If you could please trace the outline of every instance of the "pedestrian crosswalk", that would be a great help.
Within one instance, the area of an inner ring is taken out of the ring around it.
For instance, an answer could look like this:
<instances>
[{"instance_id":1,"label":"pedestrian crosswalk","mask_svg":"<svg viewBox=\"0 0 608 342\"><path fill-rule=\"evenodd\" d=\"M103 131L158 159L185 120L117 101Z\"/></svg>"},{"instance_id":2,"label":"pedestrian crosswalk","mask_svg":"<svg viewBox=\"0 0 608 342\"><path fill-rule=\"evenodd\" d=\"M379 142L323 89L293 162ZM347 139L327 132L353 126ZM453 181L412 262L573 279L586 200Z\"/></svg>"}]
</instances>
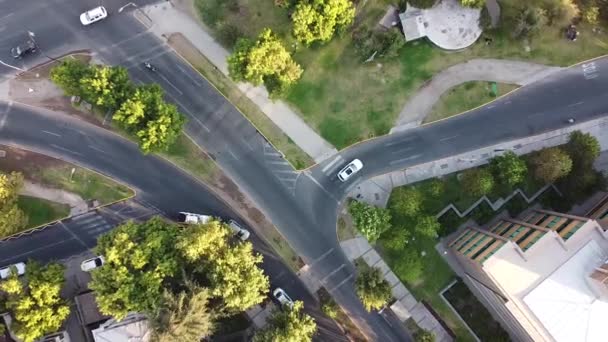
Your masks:
<instances>
[{"instance_id":1,"label":"pedestrian crosswalk","mask_svg":"<svg viewBox=\"0 0 608 342\"><path fill-rule=\"evenodd\" d=\"M294 192L299 172L295 171L289 162L285 159L283 155L276 150L271 144L266 141L264 141L262 145L263 149L264 157L265 162L276 178L293 194Z\"/></svg>"},{"instance_id":2,"label":"pedestrian crosswalk","mask_svg":"<svg viewBox=\"0 0 608 342\"><path fill-rule=\"evenodd\" d=\"M325 175L330 176L337 172L339 168L343 165L345 161L343 157L340 155L338 155L333 158L328 159L329 161L325 164L321 170Z\"/></svg>"}]
</instances>

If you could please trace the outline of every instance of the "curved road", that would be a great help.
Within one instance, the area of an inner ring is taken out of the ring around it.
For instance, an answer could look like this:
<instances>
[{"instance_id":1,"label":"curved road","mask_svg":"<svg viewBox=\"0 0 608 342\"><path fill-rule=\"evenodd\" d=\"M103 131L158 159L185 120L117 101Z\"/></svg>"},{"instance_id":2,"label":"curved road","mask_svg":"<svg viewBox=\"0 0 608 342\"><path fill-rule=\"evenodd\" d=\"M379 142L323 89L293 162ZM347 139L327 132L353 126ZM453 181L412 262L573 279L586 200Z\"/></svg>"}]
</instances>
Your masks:
<instances>
[{"instance_id":1,"label":"curved road","mask_svg":"<svg viewBox=\"0 0 608 342\"><path fill-rule=\"evenodd\" d=\"M4 28L12 35L0 38L0 47L13 45L17 36L12 33L25 29L21 24L36 13L40 15L33 25L43 49L58 55L81 48L91 48L107 63L125 65L134 79L144 83L157 82L166 90L168 99L174 102L189 119L186 129L189 135L212 155L224 170L258 205L280 230L338 302L372 340L401 341L410 339L403 329L392 329L377 313L367 313L356 297L353 286L354 269L341 250L335 232L336 211L348 190L362 180L372 176L504 141L562 127L566 117L575 117L581 121L601 116L608 112L606 59L597 60L593 67L573 67L468 114L434 124L361 143L339 153L345 162L355 157L360 158L365 164L364 170L348 183L339 183L332 168L326 168L333 158L302 173L293 171L276 151L271 148L242 115L210 85L127 13L117 14L117 8L123 5L119 0L103 1L111 16L105 21L83 29L77 21L77 15L85 9L96 5L96 1L54 0L44 3L26 0L18 2L0 2L0 13L11 13L9 17L0 17L0 29ZM167 177L169 171L153 162L155 157L140 155L131 144L112 134L73 118L14 105L0 109L0 142L21 145L92 168L137 186L145 200L167 212L190 208L210 211L217 215L226 210L212 199L202 197L181 177ZM141 60L151 60L161 71L153 75L140 67ZM19 67L29 67L45 59L41 56L33 56ZM56 132L59 136L44 134L41 130ZM6 62L6 55L0 52L0 59ZM63 35L53 36L54 29ZM0 69L4 74L11 72L7 69Z\"/></svg>"}]
</instances>

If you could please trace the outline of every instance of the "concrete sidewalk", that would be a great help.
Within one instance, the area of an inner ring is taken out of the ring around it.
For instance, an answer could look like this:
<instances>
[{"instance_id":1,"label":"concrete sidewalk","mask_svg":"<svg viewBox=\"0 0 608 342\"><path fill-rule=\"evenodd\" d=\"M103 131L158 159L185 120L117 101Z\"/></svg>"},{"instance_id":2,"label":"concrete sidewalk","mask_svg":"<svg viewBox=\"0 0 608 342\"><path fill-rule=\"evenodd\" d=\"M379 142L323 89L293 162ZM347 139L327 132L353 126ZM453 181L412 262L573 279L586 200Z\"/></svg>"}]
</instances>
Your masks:
<instances>
[{"instance_id":1,"label":"concrete sidewalk","mask_svg":"<svg viewBox=\"0 0 608 342\"><path fill-rule=\"evenodd\" d=\"M213 37L203 29L201 25L187 14L177 9L169 1L161 4L147 6L142 8L144 15L139 11L133 12L137 19L149 27L152 32L165 41L170 34L179 32L183 35L225 75L228 77L227 59L229 52L216 42ZM239 83L238 88L250 99L292 140L305 152L317 162L319 162L336 153L336 149L313 130L285 103L279 100L273 101L269 99L268 93L264 87L255 87L249 84Z\"/></svg>"},{"instance_id":2,"label":"concrete sidewalk","mask_svg":"<svg viewBox=\"0 0 608 342\"><path fill-rule=\"evenodd\" d=\"M88 211L88 205L79 195L63 190L43 186L26 180L24 182L24 186L20 194L22 195L39 198L58 203L66 204L70 206L70 216L80 214Z\"/></svg>"},{"instance_id":3,"label":"concrete sidewalk","mask_svg":"<svg viewBox=\"0 0 608 342\"><path fill-rule=\"evenodd\" d=\"M419 126L435 104L439 100L440 96L453 87L469 81L486 81L521 85L522 86L531 83L562 69L558 67L552 67L539 64L517 61L493 59L474 59L450 67L437 74L421 88L417 92L407 103L402 110L391 133Z\"/></svg>"},{"instance_id":4,"label":"concrete sidewalk","mask_svg":"<svg viewBox=\"0 0 608 342\"><path fill-rule=\"evenodd\" d=\"M568 126L562 129L520 139L509 141L441 159L431 162L421 164L405 169L374 177L360 184L350 193L349 197L356 198L367 203L385 208L388 201L392 188L456 172L488 163L490 159L503 153L502 151L512 151L519 155L525 154L545 148L559 145L567 142L572 131L579 130L585 133L589 133L597 138L601 146L602 151L608 150L608 132L605 128L608 124L608 118L602 118Z\"/></svg>"}]
</instances>

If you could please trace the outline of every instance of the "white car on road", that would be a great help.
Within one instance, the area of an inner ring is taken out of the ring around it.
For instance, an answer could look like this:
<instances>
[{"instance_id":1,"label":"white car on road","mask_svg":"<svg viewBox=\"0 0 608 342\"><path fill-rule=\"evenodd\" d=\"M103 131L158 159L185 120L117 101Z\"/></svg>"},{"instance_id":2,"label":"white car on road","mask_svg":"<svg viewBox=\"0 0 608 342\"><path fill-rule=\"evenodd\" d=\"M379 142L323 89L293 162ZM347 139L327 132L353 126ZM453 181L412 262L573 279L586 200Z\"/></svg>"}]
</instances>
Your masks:
<instances>
[{"instance_id":1,"label":"white car on road","mask_svg":"<svg viewBox=\"0 0 608 342\"><path fill-rule=\"evenodd\" d=\"M359 159L355 159L352 161L347 165L338 173L338 177L342 182L346 182L350 177L358 172L362 169L363 165L363 164Z\"/></svg>"},{"instance_id":2,"label":"white car on road","mask_svg":"<svg viewBox=\"0 0 608 342\"><path fill-rule=\"evenodd\" d=\"M17 275L20 276L24 274L25 274L26 265L22 262L20 262L18 263L1 268L0 269L0 279L7 279L10 275L13 270L12 267L16 267Z\"/></svg>"},{"instance_id":3,"label":"white car on road","mask_svg":"<svg viewBox=\"0 0 608 342\"><path fill-rule=\"evenodd\" d=\"M80 20L82 24L82 25L86 26L106 18L107 17L107 13L106 9L102 6L101 6L94 8L85 12L80 15Z\"/></svg>"},{"instance_id":4,"label":"white car on road","mask_svg":"<svg viewBox=\"0 0 608 342\"><path fill-rule=\"evenodd\" d=\"M241 227L236 221L232 220L228 221L228 225L232 230L237 237L242 241L246 241L249 237L251 233L247 230Z\"/></svg>"},{"instance_id":5,"label":"white car on road","mask_svg":"<svg viewBox=\"0 0 608 342\"><path fill-rule=\"evenodd\" d=\"M186 212L179 212L178 214L177 221L181 223L190 224L204 224L208 222L212 219L212 217L207 215L198 214Z\"/></svg>"},{"instance_id":6,"label":"white car on road","mask_svg":"<svg viewBox=\"0 0 608 342\"><path fill-rule=\"evenodd\" d=\"M85 272L89 272L94 269L101 267L105 262L105 260L102 256L98 256L93 258L86 260L81 263L81 270Z\"/></svg>"},{"instance_id":7,"label":"white car on road","mask_svg":"<svg viewBox=\"0 0 608 342\"><path fill-rule=\"evenodd\" d=\"M284 290L280 288L276 288L273 292L273 296L278 300L281 305L286 306L292 308L294 304L293 300L288 296Z\"/></svg>"}]
</instances>

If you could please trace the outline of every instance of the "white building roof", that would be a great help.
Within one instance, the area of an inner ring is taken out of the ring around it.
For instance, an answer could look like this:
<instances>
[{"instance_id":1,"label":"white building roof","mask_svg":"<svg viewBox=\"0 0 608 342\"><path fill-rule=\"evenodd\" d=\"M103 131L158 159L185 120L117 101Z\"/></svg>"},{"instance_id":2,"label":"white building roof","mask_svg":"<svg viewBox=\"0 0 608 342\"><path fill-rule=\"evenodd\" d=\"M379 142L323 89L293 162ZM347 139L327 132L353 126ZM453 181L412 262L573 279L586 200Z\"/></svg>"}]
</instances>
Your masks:
<instances>
[{"instance_id":1,"label":"white building roof","mask_svg":"<svg viewBox=\"0 0 608 342\"><path fill-rule=\"evenodd\" d=\"M593 272L594 268L600 266L608 256L595 240L590 240L567 261L529 293L523 299L533 313L542 323L551 336L558 342L602 342L608 340L605 321L608 316L608 301L594 286L589 276Z\"/></svg>"},{"instance_id":2,"label":"white building roof","mask_svg":"<svg viewBox=\"0 0 608 342\"><path fill-rule=\"evenodd\" d=\"M150 339L150 330L148 321L143 316L135 314L127 316L123 321L116 321L112 319L103 324L98 328L92 331L92 334L95 342L148 342Z\"/></svg>"},{"instance_id":3,"label":"white building roof","mask_svg":"<svg viewBox=\"0 0 608 342\"><path fill-rule=\"evenodd\" d=\"M399 14L399 18L402 24L404 34L406 41L409 41L421 38L426 36L426 30L424 20L424 16L422 10L409 6L406 12Z\"/></svg>"}]
</instances>

